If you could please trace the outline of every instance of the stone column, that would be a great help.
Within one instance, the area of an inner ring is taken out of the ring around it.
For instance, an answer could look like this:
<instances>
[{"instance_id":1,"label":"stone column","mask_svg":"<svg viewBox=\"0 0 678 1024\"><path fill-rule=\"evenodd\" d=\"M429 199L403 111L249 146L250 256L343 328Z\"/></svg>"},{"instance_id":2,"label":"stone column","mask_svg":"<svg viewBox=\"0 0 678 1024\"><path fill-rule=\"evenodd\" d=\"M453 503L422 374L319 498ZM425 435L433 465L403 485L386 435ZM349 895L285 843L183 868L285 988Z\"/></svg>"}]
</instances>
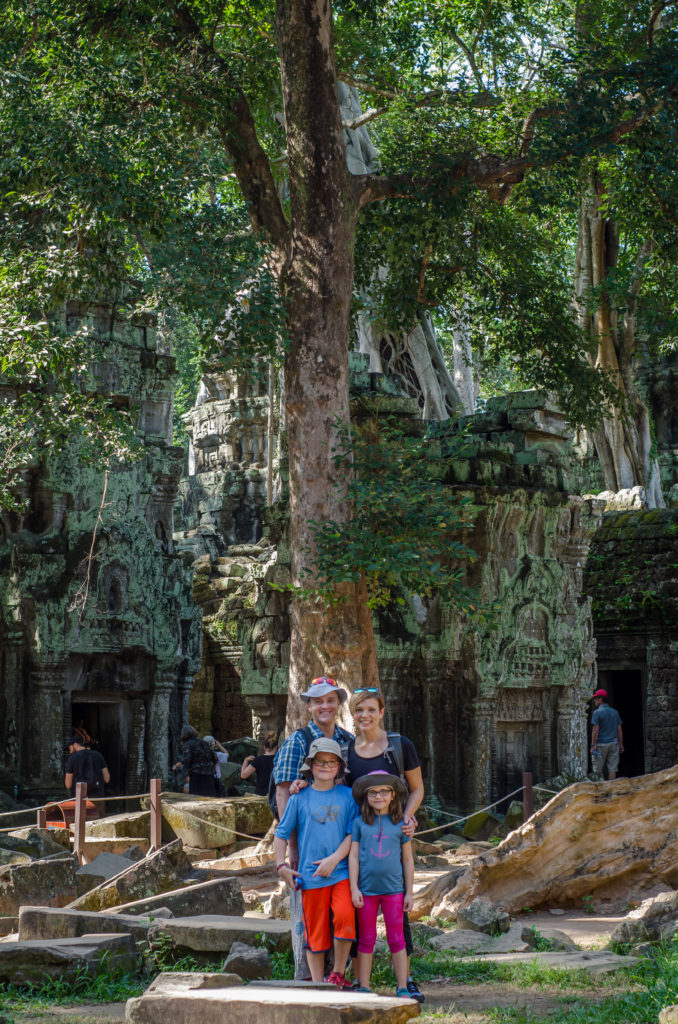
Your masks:
<instances>
[{"instance_id":1,"label":"stone column","mask_svg":"<svg viewBox=\"0 0 678 1024\"><path fill-rule=\"evenodd\" d=\"M64 754L63 703L62 697L63 681L63 670L56 666L36 668L31 673L31 707L32 731L29 774L42 786L49 787L63 786L65 761Z\"/></svg>"},{"instance_id":2,"label":"stone column","mask_svg":"<svg viewBox=\"0 0 678 1024\"><path fill-rule=\"evenodd\" d=\"M587 761L585 727L585 718L582 712L576 705L572 691L568 689L561 692L559 697L557 711L557 772L579 777L586 773Z\"/></svg>"},{"instance_id":3,"label":"stone column","mask_svg":"<svg viewBox=\"0 0 678 1024\"><path fill-rule=\"evenodd\" d=\"M170 701L176 678L176 670L172 668L157 668L153 691L150 697L147 721L147 761L149 778L160 778L165 783L169 782L170 769L169 734Z\"/></svg>"},{"instance_id":4,"label":"stone column","mask_svg":"<svg viewBox=\"0 0 678 1024\"><path fill-rule=\"evenodd\" d=\"M3 642L2 659L3 672L0 681L0 748L2 752L2 763L12 772L19 775L22 767L22 747L23 735L20 729L26 725L23 702L23 638L21 633L10 634Z\"/></svg>"},{"instance_id":5,"label":"stone column","mask_svg":"<svg viewBox=\"0 0 678 1024\"><path fill-rule=\"evenodd\" d=\"M477 809L488 804L492 798L491 794L494 720L494 711L492 702L487 699L480 699L473 702L474 730L473 747L475 751L475 770L472 785L468 787L472 795L472 809Z\"/></svg>"},{"instance_id":6,"label":"stone column","mask_svg":"<svg viewBox=\"0 0 678 1024\"><path fill-rule=\"evenodd\" d=\"M139 699L129 700L130 710L130 722L128 742L126 777L125 782L125 793L145 792L148 782L145 777L146 760L144 751L146 731L146 710L143 700Z\"/></svg>"}]
</instances>

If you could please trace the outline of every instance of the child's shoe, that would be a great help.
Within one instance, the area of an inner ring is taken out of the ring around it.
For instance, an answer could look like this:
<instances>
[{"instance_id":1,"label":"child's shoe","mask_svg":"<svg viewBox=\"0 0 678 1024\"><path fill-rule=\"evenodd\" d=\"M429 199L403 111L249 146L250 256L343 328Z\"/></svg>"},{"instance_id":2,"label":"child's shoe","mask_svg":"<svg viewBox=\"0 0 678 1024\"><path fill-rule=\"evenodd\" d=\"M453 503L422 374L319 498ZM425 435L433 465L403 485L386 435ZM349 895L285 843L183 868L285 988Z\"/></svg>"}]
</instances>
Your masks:
<instances>
[{"instance_id":1,"label":"child's shoe","mask_svg":"<svg viewBox=\"0 0 678 1024\"><path fill-rule=\"evenodd\" d=\"M425 997L412 977L409 977L407 981L407 989L410 997L421 1003L425 1002Z\"/></svg>"},{"instance_id":2,"label":"child's shoe","mask_svg":"<svg viewBox=\"0 0 678 1024\"><path fill-rule=\"evenodd\" d=\"M401 998L406 998L411 999L412 997L407 988L396 988L396 997Z\"/></svg>"},{"instance_id":3,"label":"child's shoe","mask_svg":"<svg viewBox=\"0 0 678 1024\"><path fill-rule=\"evenodd\" d=\"M341 989L351 989L351 983L346 980L345 974L333 971L323 980L328 983L336 986Z\"/></svg>"}]
</instances>

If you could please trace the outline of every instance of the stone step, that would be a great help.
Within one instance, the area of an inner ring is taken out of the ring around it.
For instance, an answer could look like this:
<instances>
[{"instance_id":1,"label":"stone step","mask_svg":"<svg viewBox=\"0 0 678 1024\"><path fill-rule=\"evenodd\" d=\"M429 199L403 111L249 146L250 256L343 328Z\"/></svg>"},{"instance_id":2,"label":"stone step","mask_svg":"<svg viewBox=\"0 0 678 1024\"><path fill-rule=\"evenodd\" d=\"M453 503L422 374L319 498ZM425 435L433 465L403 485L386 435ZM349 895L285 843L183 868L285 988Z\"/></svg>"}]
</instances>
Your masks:
<instances>
[{"instance_id":1,"label":"stone step","mask_svg":"<svg viewBox=\"0 0 678 1024\"><path fill-rule=\"evenodd\" d=\"M47 940L36 939L3 945L0 961L0 983L23 985L43 982L46 977L67 979L74 978L85 970L92 975L114 971L132 971L139 965L133 937L128 934L111 935L105 934L87 934L79 937Z\"/></svg>"},{"instance_id":2,"label":"stone step","mask_svg":"<svg viewBox=\"0 0 678 1024\"><path fill-rule=\"evenodd\" d=\"M94 933L111 935L128 934L136 941L142 941L147 939L149 928L153 922L152 916L135 916L127 914L111 915L98 912L42 907L25 906L19 910L19 942L36 940L45 941L75 938Z\"/></svg>"},{"instance_id":3,"label":"stone step","mask_svg":"<svg viewBox=\"0 0 678 1024\"><path fill-rule=\"evenodd\" d=\"M182 991L150 992L127 1002L126 1021L130 1024L165 1024L169 1021L180 1021L185 1024L234 1024L305 1024L403 1024L420 1013L419 1004L413 1000L384 997L373 995L318 988L260 987L249 986Z\"/></svg>"},{"instance_id":4,"label":"stone step","mask_svg":"<svg viewBox=\"0 0 678 1024\"><path fill-rule=\"evenodd\" d=\"M505 964L525 962L554 969L565 970L583 969L592 974L610 973L621 968L637 966L640 962L639 958L631 956L622 956L603 950L601 951L555 952L515 952L484 954L475 955L474 959Z\"/></svg>"},{"instance_id":5,"label":"stone step","mask_svg":"<svg viewBox=\"0 0 678 1024\"><path fill-rule=\"evenodd\" d=\"M281 920L211 915L202 915L193 917L178 918L156 922L149 928L149 940L160 934L170 937L175 948L205 954L227 954L234 942L265 946L270 950L281 951L291 949L291 929L290 922Z\"/></svg>"}]
</instances>

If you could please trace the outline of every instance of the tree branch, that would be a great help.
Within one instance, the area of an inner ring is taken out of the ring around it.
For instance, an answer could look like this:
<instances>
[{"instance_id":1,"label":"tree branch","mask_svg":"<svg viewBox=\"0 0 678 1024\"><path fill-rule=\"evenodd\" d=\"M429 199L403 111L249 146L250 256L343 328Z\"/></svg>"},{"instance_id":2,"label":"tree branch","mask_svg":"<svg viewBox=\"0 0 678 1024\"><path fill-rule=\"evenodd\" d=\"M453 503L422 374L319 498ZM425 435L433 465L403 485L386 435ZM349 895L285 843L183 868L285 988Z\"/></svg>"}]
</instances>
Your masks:
<instances>
[{"instance_id":1,"label":"tree branch","mask_svg":"<svg viewBox=\"0 0 678 1024\"><path fill-rule=\"evenodd\" d=\"M177 27L184 41L191 46L195 55L212 66L211 71L216 67L228 90L231 101L219 105L220 116L217 127L222 143L229 154L244 197L249 206L250 218L256 231L265 234L276 247L283 248L287 241L289 230L279 198L268 158L258 139L253 116L246 97L237 83L226 60L205 40L199 26L186 6L180 3L174 5Z\"/></svg>"}]
</instances>

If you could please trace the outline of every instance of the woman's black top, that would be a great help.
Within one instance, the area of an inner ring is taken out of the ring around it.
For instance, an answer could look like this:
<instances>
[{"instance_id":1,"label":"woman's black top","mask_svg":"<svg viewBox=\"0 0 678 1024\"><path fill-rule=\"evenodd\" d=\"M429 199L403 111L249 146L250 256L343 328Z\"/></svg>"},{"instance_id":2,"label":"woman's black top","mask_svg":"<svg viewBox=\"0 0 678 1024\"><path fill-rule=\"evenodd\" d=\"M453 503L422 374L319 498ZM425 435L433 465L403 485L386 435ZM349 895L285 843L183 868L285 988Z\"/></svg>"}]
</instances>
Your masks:
<instances>
[{"instance_id":1,"label":"woman's black top","mask_svg":"<svg viewBox=\"0 0 678 1024\"><path fill-rule=\"evenodd\" d=\"M349 745L347 756L348 770L345 777L347 784L352 785L355 780L374 771L385 771L393 775L399 776L399 769L395 753L389 746L383 753L371 758L364 758L358 755L355 750L355 739ZM401 736L404 766L405 773L420 766L420 762L414 745L408 738Z\"/></svg>"}]
</instances>

